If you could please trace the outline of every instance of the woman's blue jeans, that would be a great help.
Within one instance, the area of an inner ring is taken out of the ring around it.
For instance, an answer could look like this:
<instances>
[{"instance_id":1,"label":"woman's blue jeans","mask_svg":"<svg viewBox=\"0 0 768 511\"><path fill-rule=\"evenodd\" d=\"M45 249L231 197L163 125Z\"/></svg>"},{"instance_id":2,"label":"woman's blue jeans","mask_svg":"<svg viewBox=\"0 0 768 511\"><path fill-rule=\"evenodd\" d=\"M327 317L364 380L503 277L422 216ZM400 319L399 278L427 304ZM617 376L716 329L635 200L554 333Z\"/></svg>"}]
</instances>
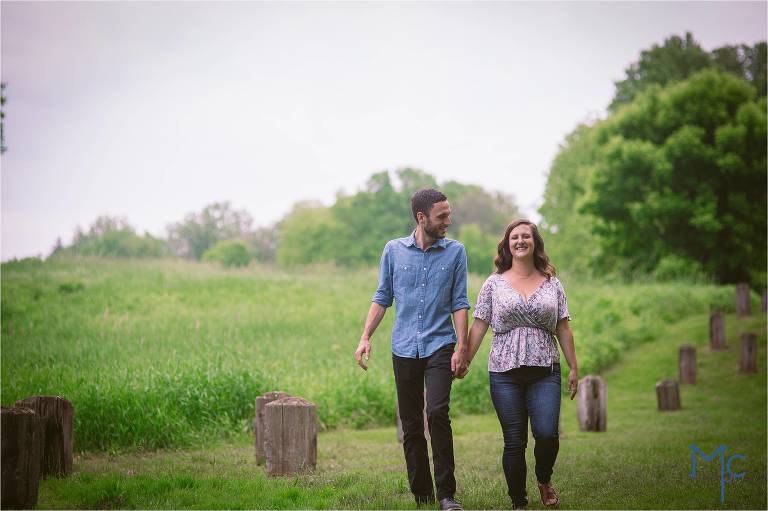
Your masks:
<instances>
[{"instance_id":1,"label":"woman's blue jeans","mask_svg":"<svg viewBox=\"0 0 768 511\"><path fill-rule=\"evenodd\" d=\"M525 451L527 446L529 416L535 443L534 453L536 462L535 471L538 482L549 483L559 448L558 428L561 396L561 377L559 363L551 367L532 367L524 366L501 373L490 372L490 394L503 431L504 447L502 462L510 497L517 502L524 501L528 498L525 489L526 473Z\"/></svg>"}]
</instances>

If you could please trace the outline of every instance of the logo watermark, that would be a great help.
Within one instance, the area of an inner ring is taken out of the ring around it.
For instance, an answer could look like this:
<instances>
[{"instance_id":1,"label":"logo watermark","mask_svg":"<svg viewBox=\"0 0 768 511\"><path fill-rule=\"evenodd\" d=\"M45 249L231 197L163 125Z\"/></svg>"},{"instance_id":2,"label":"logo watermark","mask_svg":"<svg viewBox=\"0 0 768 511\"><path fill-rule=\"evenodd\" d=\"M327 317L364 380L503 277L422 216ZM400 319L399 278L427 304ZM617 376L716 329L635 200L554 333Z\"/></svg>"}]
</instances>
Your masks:
<instances>
[{"instance_id":1,"label":"logo watermark","mask_svg":"<svg viewBox=\"0 0 768 511\"><path fill-rule=\"evenodd\" d=\"M731 483L746 476L746 472L733 473L731 466L732 462L739 459L747 459L743 454L733 454L726 461L725 454L727 447L725 444L721 444L718 448L709 455L706 454L693 443L689 447L691 450L691 468L690 477L695 478L697 466L697 454L699 454L704 461L708 462L713 460L718 455L720 459L720 502L724 504L725 496L725 483ZM726 480L726 471L729 477Z\"/></svg>"}]
</instances>

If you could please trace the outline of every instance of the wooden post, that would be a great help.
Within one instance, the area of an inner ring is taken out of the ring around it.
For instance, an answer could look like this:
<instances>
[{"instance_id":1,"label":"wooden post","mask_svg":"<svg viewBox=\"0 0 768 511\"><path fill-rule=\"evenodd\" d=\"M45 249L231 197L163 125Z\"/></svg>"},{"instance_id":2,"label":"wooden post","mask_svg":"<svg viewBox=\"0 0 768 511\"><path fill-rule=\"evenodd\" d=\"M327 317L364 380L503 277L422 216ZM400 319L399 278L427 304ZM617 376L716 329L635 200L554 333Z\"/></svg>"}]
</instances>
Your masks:
<instances>
[{"instance_id":1,"label":"wooden post","mask_svg":"<svg viewBox=\"0 0 768 511\"><path fill-rule=\"evenodd\" d=\"M689 344L680 346L679 351L679 380L681 383L694 384L696 383L696 348Z\"/></svg>"},{"instance_id":2,"label":"wooden post","mask_svg":"<svg viewBox=\"0 0 768 511\"><path fill-rule=\"evenodd\" d=\"M739 283L736 287L736 311L738 316L747 316L751 315L750 289L747 283Z\"/></svg>"},{"instance_id":3,"label":"wooden post","mask_svg":"<svg viewBox=\"0 0 768 511\"><path fill-rule=\"evenodd\" d=\"M396 403L397 435L397 439L399 443L404 443L404 434L399 409L399 403ZM428 418L426 408L426 392L425 390L424 403L423 414L424 434L425 438L429 443L431 438L430 436L428 424Z\"/></svg>"},{"instance_id":4,"label":"wooden post","mask_svg":"<svg viewBox=\"0 0 768 511\"><path fill-rule=\"evenodd\" d=\"M262 465L266 462L266 457L264 444L266 431L265 432L264 409L267 404L283 397L288 397L287 393L280 391L272 391L264 394L256 398L255 405L255 425L254 429L256 460L257 465Z\"/></svg>"},{"instance_id":5,"label":"wooden post","mask_svg":"<svg viewBox=\"0 0 768 511\"><path fill-rule=\"evenodd\" d=\"M36 412L39 417L45 419L44 443L41 476L67 477L72 474L73 460L73 435L74 409L71 402L59 396L32 396L16 402L14 406L21 406L30 408Z\"/></svg>"},{"instance_id":6,"label":"wooden post","mask_svg":"<svg viewBox=\"0 0 768 511\"><path fill-rule=\"evenodd\" d=\"M607 422L606 401L606 386L604 381L600 376L588 375L580 380L577 395L577 415L581 431L606 431Z\"/></svg>"},{"instance_id":7,"label":"wooden post","mask_svg":"<svg viewBox=\"0 0 768 511\"><path fill-rule=\"evenodd\" d=\"M725 335L724 317L722 312L718 311L711 312L710 321L710 348L713 350L722 350L727 349Z\"/></svg>"},{"instance_id":8,"label":"wooden post","mask_svg":"<svg viewBox=\"0 0 768 511\"><path fill-rule=\"evenodd\" d=\"M744 332L741 336L741 350L740 371L746 373L753 373L757 372L757 338L756 334L749 332Z\"/></svg>"},{"instance_id":9,"label":"wooden post","mask_svg":"<svg viewBox=\"0 0 768 511\"><path fill-rule=\"evenodd\" d=\"M658 408L661 411L673 411L681 409L681 405L679 389L679 385L677 381L669 379L665 379L658 382L656 385Z\"/></svg>"},{"instance_id":10,"label":"wooden post","mask_svg":"<svg viewBox=\"0 0 768 511\"><path fill-rule=\"evenodd\" d=\"M40 418L32 409L24 407L1 407L0 412L0 441L2 472L2 481L0 491L0 509L34 509L37 503L43 451L43 442L45 419Z\"/></svg>"},{"instance_id":11,"label":"wooden post","mask_svg":"<svg viewBox=\"0 0 768 511\"><path fill-rule=\"evenodd\" d=\"M265 405L265 420L266 430L265 445L267 474L270 476L293 475L302 472L315 470L317 455L317 419L316 406L300 397L284 397Z\"/></svg>"}]
</instances>

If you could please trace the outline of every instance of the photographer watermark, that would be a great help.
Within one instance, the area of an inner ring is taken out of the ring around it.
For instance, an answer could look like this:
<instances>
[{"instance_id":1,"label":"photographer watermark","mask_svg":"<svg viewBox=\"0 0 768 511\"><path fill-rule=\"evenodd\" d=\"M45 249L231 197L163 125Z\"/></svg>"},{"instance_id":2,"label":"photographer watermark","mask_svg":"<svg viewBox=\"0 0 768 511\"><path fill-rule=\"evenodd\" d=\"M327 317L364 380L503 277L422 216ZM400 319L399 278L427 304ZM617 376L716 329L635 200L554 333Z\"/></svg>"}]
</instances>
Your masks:
<instances>
[{"instance_id":1,"label":"photographer watermark","mask_svg":"<svg viewBox=\"0 0 768 511\"><path fill-rule=\"evenodd\" d=\"M693 443L689 447L691 450L691 468L690 477L695 478L697 466L697 453L706 462L712 461L718 455L720 459L720 502L723 503L725 499L725 483L730 483L745 476L746 472L733 473L731 465L734 460L743 459L747 458L741 454L733 454L726 461L725 454L727 447L724 443L709 455L706 454ZM729 474L726 480L726 471Z\"/></svg>"}]
</instances>

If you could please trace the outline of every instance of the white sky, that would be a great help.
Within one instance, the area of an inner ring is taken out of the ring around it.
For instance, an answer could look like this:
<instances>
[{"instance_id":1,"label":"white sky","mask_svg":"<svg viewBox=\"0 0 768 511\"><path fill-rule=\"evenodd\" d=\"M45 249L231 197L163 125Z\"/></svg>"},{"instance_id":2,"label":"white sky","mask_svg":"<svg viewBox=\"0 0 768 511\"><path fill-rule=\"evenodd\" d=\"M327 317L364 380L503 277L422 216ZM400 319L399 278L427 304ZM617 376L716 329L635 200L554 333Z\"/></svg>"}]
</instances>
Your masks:
<instances>
[{"instance_id":1,"label":"white sky","mask_svg":"<svg viewBox=\"0 0 768 511\"><path fill-rule=\"evenodd\" d=\"M58 235L68 244L76 224L86 228L99 214L124 215L136 229L164 237L166 225L213 202L227 200L251 213L257 226L278 221L297 200L314 199L331 205L338 190L356 192L373 172L412 165L443 180L453 179L513 194L524 211L536 219L550 163L565 135L579 122L603 113L625 68L645 49L671 35L691 31L704 48L766 40L766 2L649 3L184 3L178 2L30 3L2 2L2 81L6 83L5 134L8 150L2 157L2 259L49 253Z\"/></svg>"}]
</instances>

